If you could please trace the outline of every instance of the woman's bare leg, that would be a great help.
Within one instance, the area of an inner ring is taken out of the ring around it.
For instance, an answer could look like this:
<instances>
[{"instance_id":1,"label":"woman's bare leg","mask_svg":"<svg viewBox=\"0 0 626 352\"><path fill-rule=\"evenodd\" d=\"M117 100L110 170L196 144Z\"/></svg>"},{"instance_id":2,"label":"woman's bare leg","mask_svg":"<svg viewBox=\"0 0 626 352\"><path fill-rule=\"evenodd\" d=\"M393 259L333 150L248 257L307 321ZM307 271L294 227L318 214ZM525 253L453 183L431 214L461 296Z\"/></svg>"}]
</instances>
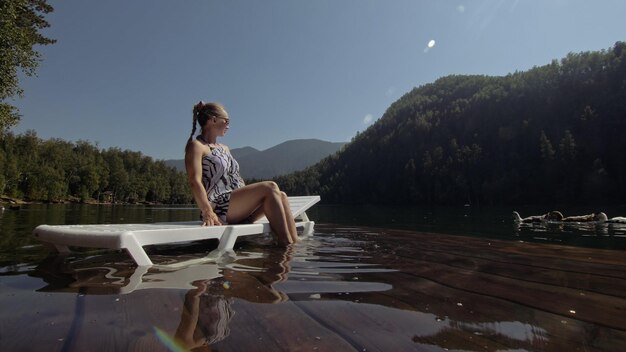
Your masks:
<instances>
[{"instance_id":1,"label":"woman's bare leg","mask_svg":"<svg viewBox=\"0 0 626 352\"><path fill-rule=\"evenodd\" d=\"M245 219L243 223L254 223L265 215L262 206L259 206L249 217Z\"/></svg>"},{"instance_id":2,"label":"woman's bare leg","mask_svg":"<svg viewBox=\"0 0 626 352\"><path fill-rule=\"evenodd\" d=\"M256 211L260 206L268 219L271 227L278 237L279 243L285 246L293 242L291 235L286 212L283 205L282 197L282 193L274 182L266 181L242 187L232 192L227 217L228 223L237 223L247 218Z\"/></svg>"},{"instance_id":3,"label":"woman's bare leg","mask_svg":"<svg viewBox=\"0 0 626 352\"><path fill-rule=\"evenodd\" d=\"M295 225L295 221L292 214L289 202L288 197L285 192L281 192L281 199L286 216L286 221L288 225L291 238L294 243L298 241L298 239L297 230Z\"/></svg>"},{"instance_id":4,"label":"woman's bare leg","mask_svg":"<svg viewBox=\"0 0 626 352\"><path fill-rule=\"evenodd\" d=\"M286 220L289 228L289 233L291 238L294 242L298 241L297 229L295 225L295 221L292 214L289 202L288 197L285 192L281 192L282 196L281 199L286 216ZM262 206L260 206L249 216L243 220L243 223L254 223L265 215L264 211Z\"/></svg>"}]
</instances>

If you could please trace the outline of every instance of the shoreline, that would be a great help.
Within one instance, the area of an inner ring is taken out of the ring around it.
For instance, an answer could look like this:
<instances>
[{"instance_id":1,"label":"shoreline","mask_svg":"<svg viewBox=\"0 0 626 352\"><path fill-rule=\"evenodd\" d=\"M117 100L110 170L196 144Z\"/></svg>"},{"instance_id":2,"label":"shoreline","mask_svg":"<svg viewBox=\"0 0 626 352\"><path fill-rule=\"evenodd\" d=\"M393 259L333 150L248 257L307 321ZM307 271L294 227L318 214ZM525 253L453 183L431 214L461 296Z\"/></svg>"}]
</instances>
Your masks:
<instances>
[{"instance_id":1,"label":"shoreline","mask_svg":"<svg viewBox=\"0 0 626 352\"><path fill-rule=\"evenodd\" d=\"M0 195L0 206L6 209L19 209L22 205L37 204L79 204L102 205L134 205L138 204L147 205L161 205L166 203L142 201L143 202L100 202L93 199L86 200L82 200L78 198L70 198L66 199L49 201L43 200L26 200L5 195Z\"/></svg>"}]
</instances>

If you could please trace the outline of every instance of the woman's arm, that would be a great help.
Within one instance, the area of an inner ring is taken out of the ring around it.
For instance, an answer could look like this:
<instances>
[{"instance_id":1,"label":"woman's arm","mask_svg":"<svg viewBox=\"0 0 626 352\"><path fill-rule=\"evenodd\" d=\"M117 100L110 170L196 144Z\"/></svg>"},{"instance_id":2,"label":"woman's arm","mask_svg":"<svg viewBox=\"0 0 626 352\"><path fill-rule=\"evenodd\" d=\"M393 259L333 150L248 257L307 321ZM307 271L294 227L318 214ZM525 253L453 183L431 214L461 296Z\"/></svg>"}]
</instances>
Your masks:
<instances>
[{"instance_id":1,"label":"woman's arm","mask_svg":"<svg viewBox=\"0 0 626 352\"><path fill-rule=\"evenodd\" d=\"M205 188L202 183L202 166L203 148L201 144L195 141L192 141L187 144L185 155L185 165L190 187L195 200L202 213L203 226L222 225L222 223L214 212L208 200Z\"/></svg>"},{"instance_id":2,"label":"woman's arm","mask_svg":"<svg viewBox=\"0 0 626 352\"><path fill-rule=\"evenodd\" d=\"M192 282L195 288L186 293L180 323L176 331L175 336L176 340L183 343L182 344L190 350L201 345L206 341L198 326L198 322L200 311L200 296L207 291L207 282L202 280Z\"/></svg>"}]
</instances>

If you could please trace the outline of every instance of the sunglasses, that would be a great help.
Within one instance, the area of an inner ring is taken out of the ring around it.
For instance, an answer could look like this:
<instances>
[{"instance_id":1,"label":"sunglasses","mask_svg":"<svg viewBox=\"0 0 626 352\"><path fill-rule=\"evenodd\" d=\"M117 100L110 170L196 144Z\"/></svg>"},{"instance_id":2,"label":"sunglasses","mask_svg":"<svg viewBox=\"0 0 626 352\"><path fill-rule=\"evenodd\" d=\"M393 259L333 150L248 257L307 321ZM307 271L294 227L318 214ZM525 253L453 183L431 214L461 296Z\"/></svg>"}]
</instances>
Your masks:
<instances>
[{"instance_id":1,"label":"sunglasses","mask_svg":"<svg viewBox=\"0 0 626 352\"><path fill-rule=\"evenodd\" d=\"M224 120L226 125L229 125L230 121L229 121L230 119L228 118L216 116L214 116L214 118L221 119L223 119Z\"/></svg>"}]
</instances>

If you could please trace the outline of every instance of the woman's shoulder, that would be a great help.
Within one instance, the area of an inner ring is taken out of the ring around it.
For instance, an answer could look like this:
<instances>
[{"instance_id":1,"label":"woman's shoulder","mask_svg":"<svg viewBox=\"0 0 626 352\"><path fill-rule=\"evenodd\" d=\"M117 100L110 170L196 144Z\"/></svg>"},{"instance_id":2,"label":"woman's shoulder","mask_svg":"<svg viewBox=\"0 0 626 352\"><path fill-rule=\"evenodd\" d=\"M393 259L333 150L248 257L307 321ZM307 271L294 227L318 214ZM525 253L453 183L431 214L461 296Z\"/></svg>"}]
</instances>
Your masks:
<instances>
[{"instance_id":1,"label":"woman's shoulder","mask_svg":"<svg viewBox=\"0 0 626 352\"><path fill-rule=\"evenodd\" d=\"M188 140L188 141L185 148L185 153L205 153L207 148L209 148L207 146L196 139L190 139L192 140Z\"/></svg>"}]
</instances>

